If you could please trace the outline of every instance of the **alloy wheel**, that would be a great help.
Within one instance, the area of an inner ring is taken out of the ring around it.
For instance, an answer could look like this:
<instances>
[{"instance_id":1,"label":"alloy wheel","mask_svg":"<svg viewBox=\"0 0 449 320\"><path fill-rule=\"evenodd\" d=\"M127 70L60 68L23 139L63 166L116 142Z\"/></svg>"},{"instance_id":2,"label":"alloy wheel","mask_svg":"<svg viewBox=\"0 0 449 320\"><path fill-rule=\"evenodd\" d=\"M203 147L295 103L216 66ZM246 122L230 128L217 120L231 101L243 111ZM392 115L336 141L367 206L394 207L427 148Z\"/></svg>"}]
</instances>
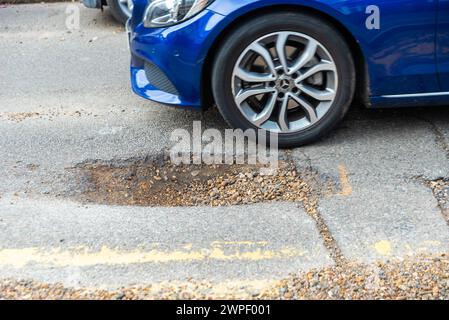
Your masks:
<instances>
[{"instance_id":1,"label":"alloy wheel","mask_svg":"<svg viewBox=\"0 0 449 320\"><path fill-rule=\"evenodd\" d=\"M332 57L324 46L312 37L296 32L283 31L266 35L253 42L241 53L233 69L232 82L232 89L235 103L246 119L259 128L278 133L291 133L305 130L317 123L325 116L330 109L335 99L338 88L338 75L336 66Z\"/></svg>"}]
</instances>

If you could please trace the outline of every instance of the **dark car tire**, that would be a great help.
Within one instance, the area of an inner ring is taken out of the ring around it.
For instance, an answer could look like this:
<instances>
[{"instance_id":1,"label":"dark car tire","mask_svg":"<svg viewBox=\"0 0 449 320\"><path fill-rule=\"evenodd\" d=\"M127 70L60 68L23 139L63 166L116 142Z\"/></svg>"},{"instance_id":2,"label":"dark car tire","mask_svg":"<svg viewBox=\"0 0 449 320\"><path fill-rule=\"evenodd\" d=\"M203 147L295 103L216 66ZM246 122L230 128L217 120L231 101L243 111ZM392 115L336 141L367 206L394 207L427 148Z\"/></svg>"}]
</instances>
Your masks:
<instances>
[{"instance_id":1,"label":"dark car tire","mask_svg":"<svg viewBox=\"0 0 449 320\"><path fill-rule=\"evenodd\" d=\"M259 129L246 118L239 109L236 103L232 92L233 74L233 69L243 51L254 41L268 34L279 31L289 31L301 33L309 36L320 42L332 56L338 73L338 86L334 100L328 112L312 126L299 132L280 133L278 137L279 147L286 148L300 146L316 141L333 129L345 116L353 99L355 90L356 74L352 54L345 40L335 27L321 19L309 14L286 12L278 12L259 16L244 23L234 30L224 39L215 58L212 73L212 89L216 104L224 119L233 127L245 130L250 128Z\"/></svg>"},{"instance_id":2,"label":"dark car tire","mask_svg":"<svg viewBox=\"0 0 449 320\"><path fill-rule=\"evenodd\" d=\"M116 20L124 25L125 25L127 21L130 17L130 15L126 12L123 9L120 5L119 0L106 0L107 4L110 9L113 16Z\"/></svg>"}]
</instances>

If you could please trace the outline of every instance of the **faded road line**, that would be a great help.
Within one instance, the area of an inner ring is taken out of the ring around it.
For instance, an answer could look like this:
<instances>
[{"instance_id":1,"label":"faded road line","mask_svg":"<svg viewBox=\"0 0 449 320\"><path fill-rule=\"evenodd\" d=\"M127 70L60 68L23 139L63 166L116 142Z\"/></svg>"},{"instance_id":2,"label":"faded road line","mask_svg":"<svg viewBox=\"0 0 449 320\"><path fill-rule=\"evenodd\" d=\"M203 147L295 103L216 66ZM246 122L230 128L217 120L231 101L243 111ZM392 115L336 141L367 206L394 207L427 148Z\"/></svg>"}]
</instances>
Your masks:
<instances>
[{"instance_id":1,"label":"faded road line","mask_svg":"<svg viewBox=\"0 0 449 320\"><path fill-rule=\"evenodd\" d=\"M346 167L343 165L339 165L338 168L340 180L341 190L338 194L338 195L343 196L349 196L352 194L353 190L351 185L349 181L348 173Z\"/></svg>"},{"instance_id":2,"label":"faded road line","mask_svg":"<svg viewBox=\"0 0 449 320\"><path fill-rule=\"evenodd\" d=\"M282 247L278 249L267 249L267 242L246 242L213 242L209 248L205 248L193 250L193 244L187 244L176 250L172 251L160 250L158 244L154 244L151 250L138 249L127 251L104 246L98 251L93 251L84 246L76 247L68 249L56 248L45 249L36 247L15 249L5 248L0 250L0 266L12 266L18 268L24 267L28 264L33 263L63 267L73 266L77 267L99 265L123 265L149 263L159 263L200 261L207 260L224 260L228 261L237 260L255 261L277 259L283 259L301 256L305 256L307 251L292 247Z\"/></svg>"},{"instance_id":3,"label":"faded road line","mask_svg":"<svg viewBox=\"0 0 449 320\"><path fill-rule=\"evenodd\" d=\"M394 252L397 248L402 246L404 248L407 255L413 255L417 253L426 253L433 248L439 248L444 246L440 241L436 241L430 240L423 241L414 249L408 244L395 243L391 241L387 240L380 240L372 245L371 248L375 250L379 254L383 256L392 256Z\"/></svg>"}]
</instances>

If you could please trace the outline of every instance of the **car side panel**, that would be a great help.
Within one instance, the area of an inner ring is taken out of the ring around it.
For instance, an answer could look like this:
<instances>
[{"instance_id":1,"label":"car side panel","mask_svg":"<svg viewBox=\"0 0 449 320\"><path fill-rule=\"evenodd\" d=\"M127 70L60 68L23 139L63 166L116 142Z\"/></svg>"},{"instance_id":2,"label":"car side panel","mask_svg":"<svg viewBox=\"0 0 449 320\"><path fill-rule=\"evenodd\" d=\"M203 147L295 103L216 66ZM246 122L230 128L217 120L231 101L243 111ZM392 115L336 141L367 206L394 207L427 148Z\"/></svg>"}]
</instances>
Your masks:
<instances>
[{"instance_id":1,"label":"car side panel","mask_svg":"<svg viewBox=\"0 0 449 320\"><path fill-rule=\"evenodd\" d=\"M449 92L449 0L439 0L438 26L437 35L437 53L438 69L441 88L442 91Z\"/></svg>"},{"instance_id":2,"label":"car side panel","mask_svg":"<svg viewBox=\"0 0 449 320\"><path fill-rule=\"evenodd\" d=\"M435 37L437 0L379 0L375 1L369 0L241 0L218 0L211 5L210 9L224 15L231 20L237 19L241 16L254 10L266 7L284 5L299 5L318 10L340 22L354 37L360 45L368 66L370 83L370 91L372 96L390 95L412 93L434 92L439 90L435 56ZM368 15L365 8L373 4L378 6L380 10L380 29L369 29L365 26Z\"/></svg>"}]
</instances>

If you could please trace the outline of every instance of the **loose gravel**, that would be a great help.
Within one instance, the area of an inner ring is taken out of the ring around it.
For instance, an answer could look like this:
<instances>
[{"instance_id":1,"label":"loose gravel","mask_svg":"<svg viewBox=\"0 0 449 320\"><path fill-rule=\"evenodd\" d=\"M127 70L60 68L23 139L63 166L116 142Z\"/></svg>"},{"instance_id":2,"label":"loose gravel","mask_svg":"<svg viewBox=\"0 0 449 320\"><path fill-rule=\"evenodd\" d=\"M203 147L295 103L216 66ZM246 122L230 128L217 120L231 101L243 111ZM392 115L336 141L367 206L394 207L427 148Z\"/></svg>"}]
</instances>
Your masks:
<instances>
[{"instance_id":1,"label":"loose gravel","mask_svg":"<svg viewBox=\"0 0 449 320\"><path fill-rule=\"evenodd\" d=\"M296 274L265 289L257 290L241 287L236 288L234 292L217 293L212 283L191 281L181 285L167 284L160 286L134 287L110 291L105 290L77 289L66 288L60 284L51 285L32 281L19 281L8 279L0 281L0 299L123 299L127 300L148 299L279 299L283 300L298 299L419 299L427 300L449 299L449 254L409 257L405 260L401 260L364 264L349 263L345 265L313 270Z\"/></svg>"},{"instance_id":2,"label":"loose gravel","mask_svg":"<svg viewBox=\"0 0 449 320\"><path fill-rule=\"evenodd\" d=\"M371 265L350 263L343 265L299 274L283 281L279 288L279 296L283 299L390 299L398 300L407 299L449 299L449 258L447 254L433 256L421 256L398 261L379 262Z\"/></svg>"},{"instance_id":3,"label":"loose gravel","mask_svg":"<svg viewBox=\"0 0 449 320\"><path fill-rule=\"evenodd\" d=\"M221 206L280 201L303 202L307 210L313 210L317 203L317 193L309 181L313 181L310 173L304 173L300 175L292 161L281 161L275 174L267 174L267 168L260 165L175 165L166 160L160 164L153 162L138 161L121 165L99 164L84 164L80 166L90 185L80 197L82 201L104 204L154 206Z\"/></svg>"}]
</instances>

